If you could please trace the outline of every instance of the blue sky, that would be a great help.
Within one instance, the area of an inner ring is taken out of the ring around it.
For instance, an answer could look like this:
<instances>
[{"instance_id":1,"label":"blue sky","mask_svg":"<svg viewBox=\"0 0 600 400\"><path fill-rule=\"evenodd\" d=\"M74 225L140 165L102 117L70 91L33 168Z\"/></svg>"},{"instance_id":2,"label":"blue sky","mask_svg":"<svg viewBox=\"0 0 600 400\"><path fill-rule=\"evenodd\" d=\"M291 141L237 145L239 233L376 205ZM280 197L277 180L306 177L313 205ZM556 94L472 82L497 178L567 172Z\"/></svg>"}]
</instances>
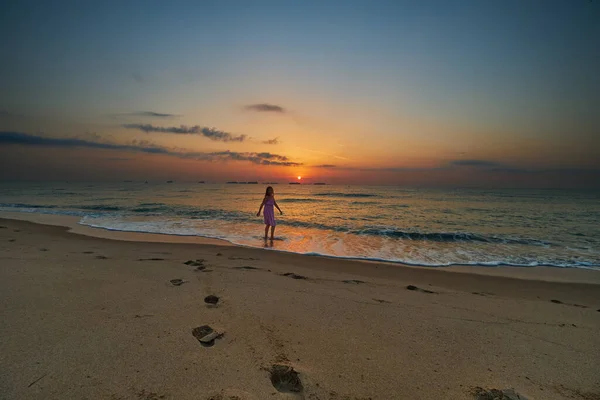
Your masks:
<instances>
[{"instance_id":1,"label":"blue sky","mask_svg":"<svg viewBox=\"0 0 600 400\"><path fill-rule=\"evenodd\" d=\"M346 159L345 168L433 167L450 163L462 154L468 158L536 169L597 168L597 150L600 121L596 108L600 100L600 5L592 0L470 1L286 1L260 2L208 1L2 2L0 47L3 57L0 79L0 130L64 138L89 134L128 145L135 140L151 140L158 145L194 151L262 151L256 144L279 136L276 151L308 166ZM257 142L224 145L204 140L138 132L137 136L110 117L143 111L174 114L176 120L158 120L149 117L130 118L127 123L153 123L160 126L201 125L255 138ZM259 103L275 104L287 111L278 115L243 112L245 106Z\"/></svg>"}]
</instances>

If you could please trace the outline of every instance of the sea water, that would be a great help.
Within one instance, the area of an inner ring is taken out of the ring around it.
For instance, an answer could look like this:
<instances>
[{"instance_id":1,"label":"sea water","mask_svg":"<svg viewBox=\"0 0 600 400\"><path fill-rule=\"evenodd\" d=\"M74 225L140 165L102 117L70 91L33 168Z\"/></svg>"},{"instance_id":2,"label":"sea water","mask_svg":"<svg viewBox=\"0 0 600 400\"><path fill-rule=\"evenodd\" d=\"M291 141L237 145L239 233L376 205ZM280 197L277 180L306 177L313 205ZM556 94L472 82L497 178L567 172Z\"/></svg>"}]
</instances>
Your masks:
<instances>
[{"instance_id":1,"label":"sea water","mask_svg":"<svg viewBox=\"0 0 600 400\"><path fill-rule=\"evenodd\" d=\"M389 261L428 266L445 266L454 264L535 266L540 265L600 269L600 192L567 190L415 189L395 187L295 185L282 184L274 185L276 199L285 215L278 216L274 242L265 241L263 219L256 215L267 185L259 184L219 184L122 182L118 183L0 183L0 211L61 214L79 216L79 224L109 230L218 238L240 245L307 254Z\"/></svg>"}]
</instances>

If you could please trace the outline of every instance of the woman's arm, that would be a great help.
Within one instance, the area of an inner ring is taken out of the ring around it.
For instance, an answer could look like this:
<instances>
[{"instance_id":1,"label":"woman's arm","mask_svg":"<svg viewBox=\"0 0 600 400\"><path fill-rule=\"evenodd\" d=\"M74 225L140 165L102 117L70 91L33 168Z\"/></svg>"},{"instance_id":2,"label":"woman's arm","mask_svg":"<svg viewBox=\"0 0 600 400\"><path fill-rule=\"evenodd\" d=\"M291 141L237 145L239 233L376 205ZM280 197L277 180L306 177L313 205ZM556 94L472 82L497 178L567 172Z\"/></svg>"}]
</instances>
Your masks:
<instances>
[{"instance_id":1,"label":"woman's arm","mask_svg":"<svg viewBox=\"0 0 600 400\"><path fill-rule=\"evenodd\" d=\"M257 216L260 216L260 214L264 205L266 201L266 195L262 202L260 206L258 211Z\"/></svg>"},{"instance_id":2,"label":"woman's arm","mask_svg":"<svg viewBox=\"0 0 600 400\"><path fill-rule=\"evenodd\" d=\"M280 214L284 214L283 213L279 207L276 201L274 201L274 206L279 210Z\"/></svg>"}]
</instances>

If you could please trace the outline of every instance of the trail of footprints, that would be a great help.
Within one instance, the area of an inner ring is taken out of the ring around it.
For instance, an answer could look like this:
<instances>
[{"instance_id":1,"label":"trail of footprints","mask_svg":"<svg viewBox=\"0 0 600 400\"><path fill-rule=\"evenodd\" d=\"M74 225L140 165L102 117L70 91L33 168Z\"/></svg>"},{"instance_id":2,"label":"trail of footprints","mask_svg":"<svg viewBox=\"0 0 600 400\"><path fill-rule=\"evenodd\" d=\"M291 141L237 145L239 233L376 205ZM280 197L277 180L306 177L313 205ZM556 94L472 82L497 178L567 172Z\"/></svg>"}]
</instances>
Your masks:
<instances>
[{"instance_id":1,"label":"trail of footprints","mask_svg":"<svg viewBox=\"0 0 600 400\"><path fill-rule=\"evenodd\" d=\"M304 391L304 386L299 374L292 366L288 365L289 361L284 355L278 355L271 366L267 370L272 385L278 392L296 394L302 394ZM192 329L191 333L203 347L213 347L218 340L224 337L225 331L218 331L209 325L202 325ZM184 262L184 264L195 268L193 272L211 272L204 263L205 259L196 259ZM217 307L221 298L213 294L204 297L204 303L209 307ZM301 280L312 281L309 277L291 272L287 272L278 275L297 280ZM435 294L436 292L411 285L406 287L407 290L416 291L428 294ZM234 266L233 269L250 271L263 270L260 268L247 265L241 266ZM340 281L346 284L355 285L365 284L365 281L353 279ZM170 280L171 285L178 286L188 282L178 278ZM230 256L228 259L233 260L256 261L256 258L247 258ZM381 304L390 303L390 301L373 298L374 301ZM223 256L219 252L216 256Z\"/></svg>"},{"instance_id":2,"label":"trail of footprints","mask_svg":"<svg viewBox=\"0 0 600 400\"><path fill-rule=\"evenodd\" d=\"M276 357L274 364L268 369L271 384L278 392L297 394L303 394L304 388L300 376L293 367L285 364L287 358ZM225 332L216 330L208 325L202 325L192 329L191 333L203 347L213 347L218 339L224 338ZM207 273L213 271L205 265L205 259L197 259L184 262L188 266L195 267L194 272ZM217 308L220 301L218 296L211 294L204 297L204 302L208 307ZM407 285L406 290L429 295L440 294L432 290L422 288L412 285ZM498 390L494 389L490 391L480 388L472 394L475 399L488 399L487 395ZM314 279L291 272L278 274L283 277L299 280L314 281ZM580 308L589 308L588 306L565 302L555 299L548 300L555 304ZM245 265L232 267L234 269L248 271L263 270L253 266ZM176 287L188 282L190 282L179 278L169 280L170 285ZM360 280L351 279L340 281L344 284L357 285L368 283ZM260 259L229 256L228 259L233 260L256 261ZM165 261L161 258L141 258L137 261ZM484 296L493 296L493 293L485 292L472 292L473 295ZM387 300L373 298L372 300L380 304L392 304ZM221 395L216 397L212 396L206 400L217 399L227 399ZM96 259L107 259L108 257L96 254ZM148 315L135 315L136 319L150 316ZM84 251L83 254L93 254L93 251ZM239 399L236 395L228 398ZM215 256L224 256L221 252ZM266 272L272 272L269 268ZM565 323L559 326L566 326Z\"/></svg>"},{"instance_id":3,"label":"trail of footprints","mask_svg":"<svg viewBox=\"0 0 600 400\"><path fill-rule=\"evenodd\" d=\"M303 385L297 372L291 366L277 363L272 365L269 370L270 380L274 388L279 392L296 393L301 393L303 390ZM215 341L222 338L226 333L223 331L218 331L208 325L203 325L193 329L192 334L199 342L204 347L211 347L215 345ZM198 259L194 260L188 260L183 264L195 267L195 271L208 272L203 259ZM217 307L220 300L218 296L212 294L204 297L204 303L209 307ZM173 279L169 281L173 286L178 286L186 282L181 279ZM233 267L237 269L250 271L259 269L260 268L249 266ZM291 276L295 279L308 279L302 276L291 274L284 274L284 276ZM232 260L258 260L253 258L248 259L237 257L228 257Z\"/></svg>"}]
</instances>

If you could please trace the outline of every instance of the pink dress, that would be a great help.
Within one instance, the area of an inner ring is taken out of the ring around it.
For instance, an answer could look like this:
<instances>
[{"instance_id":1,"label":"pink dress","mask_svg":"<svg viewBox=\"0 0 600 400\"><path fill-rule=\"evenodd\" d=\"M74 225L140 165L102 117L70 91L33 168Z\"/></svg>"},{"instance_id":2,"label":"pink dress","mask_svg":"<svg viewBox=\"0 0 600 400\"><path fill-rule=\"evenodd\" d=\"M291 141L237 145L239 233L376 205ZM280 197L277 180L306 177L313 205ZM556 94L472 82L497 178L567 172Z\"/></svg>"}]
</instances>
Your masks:
<instances>
[{"instance_id":1,"label":"pink dress","mask_svg":"<svg viewBox=\"0 0 600 400\"><path fill-rule=\"evenodd\" d=\"M275 201L273 196L268 196L266 201L264 205L264 223L267 225L272 226L276 226L276 224L274 212L274 203Z\"/></svg>"}]
</instances>

